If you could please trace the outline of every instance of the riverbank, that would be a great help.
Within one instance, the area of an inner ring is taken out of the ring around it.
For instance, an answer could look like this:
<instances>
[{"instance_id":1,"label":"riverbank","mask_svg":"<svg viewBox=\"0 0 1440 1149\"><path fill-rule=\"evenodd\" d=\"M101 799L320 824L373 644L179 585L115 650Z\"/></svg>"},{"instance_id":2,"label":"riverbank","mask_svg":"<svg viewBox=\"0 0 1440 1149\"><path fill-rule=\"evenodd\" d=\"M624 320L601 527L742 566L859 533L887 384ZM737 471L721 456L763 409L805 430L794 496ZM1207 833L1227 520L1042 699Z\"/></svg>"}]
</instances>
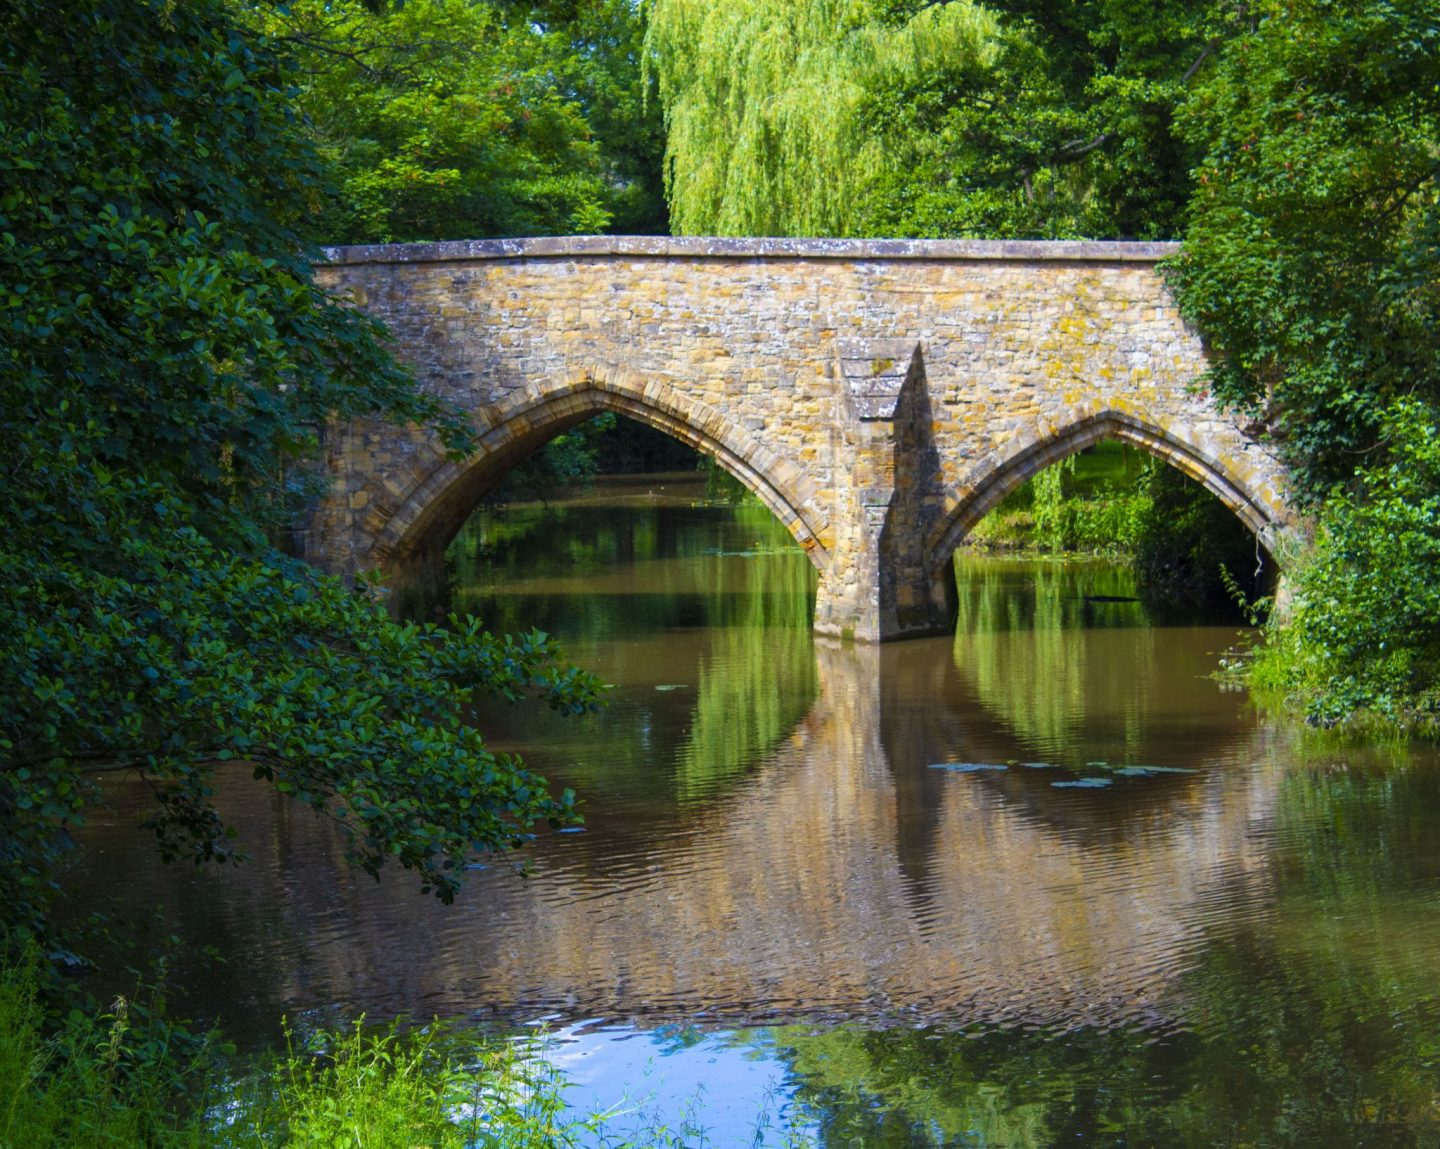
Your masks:
<instances>
[{"instance_id":1,"label":"riverbank","mask_svg":"<svg viewBox=\"0 0 1440 1149\"><path fill-rule=\"evenodd\" d=\"M262 1057L239 1057L217 1032L199 1037L169 1023L152 1003L118 998L107 1009L72 1009L63 1025L46 1024L34 963L0 969L0 1146L33 1149L109 1146L161 1149L278 1149L290 1146L327 1146L375 1149L559 1149L587 1146L702 1149L715 1143L697 1120L666 1121L646 1111L643 1096L605 1110L575 1110L566 1103L572 1080L553 1060L544 1033L527 1037L486 1035L477 1029L445 1024L367 1026L362 1018L349 1027L296 1033L286 1028L286 1050ZM775 1129L776 1113L767 1100L756 1112L754 1145ZM786 1128L779 1143L789 1149L815 1144L799 1129Z\"/></svg>"}]
</instances>

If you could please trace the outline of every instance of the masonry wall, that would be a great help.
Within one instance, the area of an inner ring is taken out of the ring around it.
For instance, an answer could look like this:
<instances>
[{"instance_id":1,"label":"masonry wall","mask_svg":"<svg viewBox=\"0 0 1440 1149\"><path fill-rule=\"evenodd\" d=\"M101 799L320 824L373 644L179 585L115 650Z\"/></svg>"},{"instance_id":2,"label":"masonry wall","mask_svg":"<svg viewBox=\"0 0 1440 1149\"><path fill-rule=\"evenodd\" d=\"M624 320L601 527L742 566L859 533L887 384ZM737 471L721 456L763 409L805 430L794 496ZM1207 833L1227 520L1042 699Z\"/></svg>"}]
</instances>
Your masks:
<instances>
[{"instance_id":1,"label":"masonry wall","mask_svg":"<svg viewBox=\"0 0 1440 1149\"><path fill-rule=\"evenodd\" d=\"M320 281L388 323L424 387L472 414L481 442L474 459L449 463L424 431L361 424L331 428L326 445L334 489L301 532L304 554L346 575L372 566L396 571L434 560L482 493L522 457L566 426L606 409L641 418L713 455L761 496L807 550L822 574L817 630L876 640L945 626L944 572L955 543L993 502L1035 470L1098 437L1126 437L1204 481L1269 543L1291 525L1283 473L1271 453L1196 388L1206 362L1200 342L1181 320L1157 267L1173 245L791 240L692 240L601 237L334 249Z\"/></svg>"}]
</instances>

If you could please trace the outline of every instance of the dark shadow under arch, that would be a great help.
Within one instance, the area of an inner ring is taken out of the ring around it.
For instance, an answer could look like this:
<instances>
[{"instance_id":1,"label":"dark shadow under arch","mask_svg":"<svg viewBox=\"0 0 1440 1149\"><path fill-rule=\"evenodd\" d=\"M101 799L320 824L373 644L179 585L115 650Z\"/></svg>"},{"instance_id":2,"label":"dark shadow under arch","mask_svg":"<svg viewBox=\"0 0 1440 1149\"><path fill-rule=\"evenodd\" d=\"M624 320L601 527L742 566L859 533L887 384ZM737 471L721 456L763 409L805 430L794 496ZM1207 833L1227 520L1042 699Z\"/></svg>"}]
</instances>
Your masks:
<instances>
[{"instance_id":1,"label":"dark shadow under arch","mask_svg":"<svg viewBox=\"0 0 1440 1149\"><path fill-rule=\"evenodd\" d=\"M1256 491L1250 490L1244 480L1216 456L1129 413L1107 410L1090 415L1054 433L1020 435L1009 445L1010 451L999 463L991 459L979 465L961 482L962 497L927 544L927 558L932 570L944 565L969 531L1007 496L1040 471L1104 439L1116 440L1137 447L1173 466L1211 492L1238 517L1273 557L1284 523L1276 520Z\"/></svg>"},{"instance_id":2,"label":"dark shadow under arch","mask_svg":"<svg viewBox=\"0 0 1440 1149\"><path fill-rule=\"evenodd\" d=\"M487 425L479 433L476 451L462 461L445 460L409 490L375 537L371 555L372 565L394 570L430 560L444 551L477 504L513 467L553 437L598 414L609 411L654 427L712 458L761 500L796 540L823 575L829 558L820 538L825 525L805 510L810 485L799 472L776 477L788 468L779 457L728 423L720 413L695 400L587 378L569 386L548 389L540 395L528 393L485 411Z\"/></svg>"}]
</instances>

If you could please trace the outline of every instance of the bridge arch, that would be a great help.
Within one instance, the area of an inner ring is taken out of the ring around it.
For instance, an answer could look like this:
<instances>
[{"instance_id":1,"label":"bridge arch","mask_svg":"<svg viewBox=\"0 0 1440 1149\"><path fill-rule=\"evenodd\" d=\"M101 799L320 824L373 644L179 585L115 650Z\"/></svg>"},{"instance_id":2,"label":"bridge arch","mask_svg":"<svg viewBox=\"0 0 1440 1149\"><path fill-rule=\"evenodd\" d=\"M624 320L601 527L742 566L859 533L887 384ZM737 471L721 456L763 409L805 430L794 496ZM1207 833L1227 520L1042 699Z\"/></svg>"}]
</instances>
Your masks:
<instances>
[{"instance_id":1,"label":"bridge arch","mask_svg":"<svg viewBox=\"0 0 1440 1149\"><path fill-rule=\"evenodd\" d=\"M969 470L948 502L941 524L926 543L927 564L933 571L941 568L968 533L1008 495L1040 471L1104 439L1126 442L1173 466L1209 490L1242 521L1274 558L1281 535L1293 524L1281 494L1274 489L1273 469L1246 455L1255 446L1230 428L1221 440L1189 427L1166 427L1129 410L1097 408L1060 427L1038 421L1014 430L1006 439L1003 452L992 453Z\"/></svg>"},{"instance_id":2,"label":"bridge arch","mask_svg":"<svg viewBox=\"0 0 1440 1149\"><path fill-rule=\"evenodd\" d=\"M401 568L444 551L482 496L518 463L558 434L598 414L610 411L649 425L711 457L755 495L781 521L823 575L830 562L824 541L829 525L814 506L814 482L795 465L770 450L713 408L672 388L647 384L626 374L590 371L569 383L522 390L477 412L477 449L459 461L437 457L434 467L413 483L373 536L370 564L385 569Z\"/></svg>"}]
</instances>

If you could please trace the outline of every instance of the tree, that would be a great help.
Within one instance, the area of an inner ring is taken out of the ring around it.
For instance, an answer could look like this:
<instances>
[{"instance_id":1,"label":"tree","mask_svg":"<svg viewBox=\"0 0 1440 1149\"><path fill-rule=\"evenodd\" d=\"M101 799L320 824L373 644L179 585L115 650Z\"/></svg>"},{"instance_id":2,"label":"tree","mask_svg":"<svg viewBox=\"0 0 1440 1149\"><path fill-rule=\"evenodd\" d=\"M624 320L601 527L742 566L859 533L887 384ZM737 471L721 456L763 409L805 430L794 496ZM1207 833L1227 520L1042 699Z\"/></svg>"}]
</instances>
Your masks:
<instances>
[{"instance_id":1,"label":"tree","mask_svg":"<svg viewBox=\"0 0 1440 1149\"><path fill-rule=\"evenodd\" d=\"M1257 5L1253 29L1227 48L1209 81L1186 107L1181 126L1205 154L1176 281L1183 308L1200 325L1218 359L1211 380L1220 401L1250 410L1276 435L1312 495L1323 493L1384 445L1389 406L1402 396L1440 400L1440 378L1434 367L1440 340L1440 163L1440 20L1432 6L1416 2L1311 2Z\"/></svg>"},{"instance_id":2,"label":"tree","mask_svg":"<svg viewBox=\"0 0 1440 1149\"><path fill-rule=\"evenodd\" d=\"M403 4L367 4L359 0L300 0L280 8L263 2L248 5L248 18L291 48L302 65L295 77L298 105L318 150L334 166L339 183L316 225L316 234L331 243L391 242L604 231L615 222L632 229L663 229L663 205L659 199L656 112L646 113L638 56L639 16L624 0L595 0L564 14L480 0L412 0Z\"/></svg>"},{"instance_id":3,"label":"tree","mask_svg":"<svg viewBox=\"0 0 1440 1149\"><path fill-rule=\"evenodd\" d=\"M1228 49L1184 114L1183 131L1205 151L1183 257L1175 271L1181 304L1205 335L1215 356L1210 382L1219 401L1246 410L1283 450L1320 523L1316 549L1294 566L1294 617L1263 671L1268 680L1303 695L1313 718L1330 724L1360 709L1434 728L1440 708L1436 637L1440 630L1436 559L1440 556L1440 453L1433 430L1440 419L1440 89L1440 13L1418 0L1310 0L1256 5L1253 27Z\"/></svg>"},{"instance_id":4,"label":"tree","mask_svg":"<svg viewBox=\"0 0 1440 1149\"><path fill-rule=\"evenodd\" d=\"M560 664L544 635L497 640L466 619L448 631L391 624L377 604L281 553L272 540L313 486L303 465L325 420L359 415L439 423L455 449L466 443L464 422L439 410L386 354L380 329L321 293L311 281L306 223L324 199L324 171L293 113L293 72L273 42L237 24L221 0L79 0L62 6L19 0L0 10L0 402L3 406L0 562L8 586L0 601L0 921L7 939L48 938L47 904L74 825L98 796L94 770L134 769L152 785L158 804L149 823L167 857L229 860L229 834L210 803L213 773L231 760L343 826L351 860L372 874L394 859L442 898L453 897L471 853L521 844L536 821L574 818L572 796L551 797L519 760L492 753L463 716L476 693L538 694L564 711L593 704L595 681Z\"/></svg>"},{"instance_id":5,"label":"tree","mask_svg":"<svg viewBox=\"0 0 1440 1149\"><path fill-rule=\"evenodd\" d=\"M699 0L657 0L651 10L646 45L656 75L667 128L666 179L673 228L680 234L860 235L865 189L891 171L894 159L879 134L864 130L860 117L867 95L885 84L899 85L921 75L988 72L995 58L993 17L977 6L959 3L930 8L895 26L863 0L752 0L719 6Z\"/></svg>"},{"instance_id":6,"label":"tree","mask_svg":"<svg viewBox=\"0 0 1440 1149\"><path fill-rule=\"evenodd\" d=\"M692 0L655 0L648 39L669 127L667 178L678 232L1015 237L1173 238L1183 226L1196 150L1174 127L1174 115L1218 46L1239 31L1241 6L1210 0L1172 0L1160 5L1108 0L1080 5L1017 0L926 2L922 0L755 0L719 7Z\"/></svg>"},{"instance_id":7,"label":"tree","mask_svg":"<svg viewBox=\"0 0 1440 1149\"><path fill-rule=\"evenodd\" d=\"M661 108L653 79L643 69L643 44L648 6L629 0L560 0L556 2L514 5L511 20L524 19L530 27L542 29L552 44L555 73L563 92L581 108L602 157L609 194L605 204L612 217L607 231L617 234L670 234L663 179L664 130Z\"/></svg>"},{"instance_id":8,"label":"tree","mask_svg":"<svg viewBox=\"0 0 1440 1149\"><path fill-rule=\"evenodd\" d=\"M1161 4L1113 0L1071 6L1025 0L997 0L987 5L998 17L997 54L992 69L943 85L924 75L909 87L875 93L870 120L890 138L897 158L891 178L874 190L868 229L941 236L950 235L1169 239L1182 229L1191 186L1190 170L1200 157L1175 128L1174 117L1217 48L1238 31L1242 5L1214 0L1168 0Z\"/></svg>"},{"instance_id":9,"label":"tree","mask_svg":"<svg viewBox=\"0 0 1440 1149\"><path fill-rule=\"evenodd\" d=\"M1274 632L1255 672L1259 684L1289 692L1312 721L1325 726L1368 717L1434 737L1440 733L1440 518L1440 434L1435 407L1404 399L1385 411L1385 460L1358 469L1349 485L1335 491L1319 510L1315 542L1293 566L1294 603L1283 628Z\"/></svg>"}]
</instances>

